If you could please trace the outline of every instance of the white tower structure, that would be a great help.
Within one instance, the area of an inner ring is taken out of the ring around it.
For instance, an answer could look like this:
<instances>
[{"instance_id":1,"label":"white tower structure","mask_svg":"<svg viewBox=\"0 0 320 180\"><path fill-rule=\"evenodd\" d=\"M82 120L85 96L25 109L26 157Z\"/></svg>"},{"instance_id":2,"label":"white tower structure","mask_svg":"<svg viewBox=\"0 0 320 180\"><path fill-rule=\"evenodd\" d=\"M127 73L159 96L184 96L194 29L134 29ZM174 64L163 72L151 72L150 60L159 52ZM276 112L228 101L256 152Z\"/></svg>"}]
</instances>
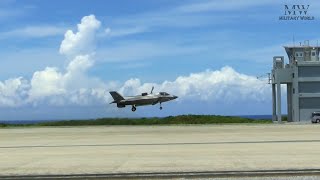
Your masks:
<instances>
[{"instance_id":1,"label":"white tower structure","mask_svg":"<svg viewBox=\"0 0 320 180\"><path fill-rule=\"evenodd\" d=\"M281 122L281 84L287 84L287 106L288 122L309 121L311 120L312 113L316 111L320 111L320 67L319 54L320 46L310 46L309 41L305 41L303 45L295 46L284 46L289 59L288 64L284 64L284 56L277 56L273 57L273 68L271 73L272 91L272 98L273 106L272 110L273 114L273 121Z\"/></svg>"}]
</instances>

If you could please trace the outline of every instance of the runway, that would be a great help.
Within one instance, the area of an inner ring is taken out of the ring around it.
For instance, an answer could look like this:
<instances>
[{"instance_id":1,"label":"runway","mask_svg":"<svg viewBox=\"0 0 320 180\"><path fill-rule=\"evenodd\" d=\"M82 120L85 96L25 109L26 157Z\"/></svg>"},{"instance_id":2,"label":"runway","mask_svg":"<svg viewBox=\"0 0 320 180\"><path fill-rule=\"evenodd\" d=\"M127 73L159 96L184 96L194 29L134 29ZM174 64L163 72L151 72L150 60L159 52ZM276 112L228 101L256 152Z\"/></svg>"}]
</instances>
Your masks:
<instances>
[{"instance_id":1,"label":"runway","mask_svg":"<svg viewBox=\"0 0 320 180\"><path fill-rule=\"evenodd\" d=\"M208 125L164 126L108 126L33 128L8 128L0 129L0 177L6 177L47 176L58 176L93 175L97 176L108 175L127 175L151 173L162 175L173 173L182 174L192 177L189 173L199 174L211 172L211 176L204 174L204 177L212 177L215 173L238 172L272 172L278 171L289 172L299 172L303 175L319 175L320 163L320 126L308 124L299 125L295 124L277 124L255 125ZM171 176L175 177L185 177L183 176Z\"/></svg>"}]
</instances>

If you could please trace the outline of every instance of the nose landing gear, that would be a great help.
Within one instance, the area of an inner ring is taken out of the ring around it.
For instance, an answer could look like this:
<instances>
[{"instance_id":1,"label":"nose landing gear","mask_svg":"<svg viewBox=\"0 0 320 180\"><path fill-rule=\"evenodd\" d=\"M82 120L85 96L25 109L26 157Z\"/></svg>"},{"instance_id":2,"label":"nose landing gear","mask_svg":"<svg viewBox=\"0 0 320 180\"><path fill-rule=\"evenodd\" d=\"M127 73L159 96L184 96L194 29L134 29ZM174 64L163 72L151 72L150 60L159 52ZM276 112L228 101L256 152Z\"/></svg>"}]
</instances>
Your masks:
<instances>
[{"instance_id":1,"label":"nose landing gear","mask_svg":"<svg viewBox=\"0 0 320 180\"><path fill-rule=\"evenodd\" d=\"M132 109L133 112L136 111L136 106L134 105L133 104Z\"/></svg>"},{"instance_id":2,"label":"nose landing gear","mask_svg":"<svg viewBox=\"0 0 320 180\"><path fill-rule=\"evenodd\" d=\"M162 110L163 109L160 101L160 110Z\"/></svg>"}]
</instances>

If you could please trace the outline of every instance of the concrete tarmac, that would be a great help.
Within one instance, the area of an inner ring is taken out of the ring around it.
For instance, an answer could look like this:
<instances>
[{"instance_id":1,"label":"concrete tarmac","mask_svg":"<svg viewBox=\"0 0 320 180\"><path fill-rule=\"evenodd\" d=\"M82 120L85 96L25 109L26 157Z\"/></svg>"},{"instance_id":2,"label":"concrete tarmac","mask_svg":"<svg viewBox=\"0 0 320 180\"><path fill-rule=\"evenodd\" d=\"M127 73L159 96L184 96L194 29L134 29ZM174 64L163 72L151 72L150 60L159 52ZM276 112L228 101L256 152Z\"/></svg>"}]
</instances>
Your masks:
<instances>
[{"instance_id":1,"label":"concrete tarmac","mask_svg":"<svg viewBox=\"0 0 320 180\"><path fill-rule=\"evenodd\" d=\"M190 125L168 126L99 126L77 127L29 128L0 128L0 176L11 175L77 174L137 173L156 172L241 171L315 169L320 169L320 125L308 124L261 124L257 125L247 124L237 125Z\"/></svg>"}]
</instances>

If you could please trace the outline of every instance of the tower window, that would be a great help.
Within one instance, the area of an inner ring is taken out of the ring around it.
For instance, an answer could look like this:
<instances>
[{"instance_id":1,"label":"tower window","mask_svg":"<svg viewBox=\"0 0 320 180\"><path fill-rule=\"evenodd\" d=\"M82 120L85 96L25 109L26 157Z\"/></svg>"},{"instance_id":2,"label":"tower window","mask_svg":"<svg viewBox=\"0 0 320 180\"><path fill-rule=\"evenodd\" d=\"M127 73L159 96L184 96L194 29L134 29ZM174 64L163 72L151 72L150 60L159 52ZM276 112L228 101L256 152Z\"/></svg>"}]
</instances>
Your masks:
<instances>
[{"instance_id":1,"label":"tower window","mask_svg":"<svg viewBox=\"0 0 320 180\"><path fill-rule=\"evenodd\" d=\"M312 52L312 56L315 56L317 54L314 52Z\"/></svg>"},{"instance_id":2,"label":"tower window","mask_svg":"<svg viewBox=\"0 0 320 180\"><path fill-rule=\"evenodd\" d=\"M297 57L303 57L303 52L296 52L295 55Z\"/></svg>"}]
</instances>

